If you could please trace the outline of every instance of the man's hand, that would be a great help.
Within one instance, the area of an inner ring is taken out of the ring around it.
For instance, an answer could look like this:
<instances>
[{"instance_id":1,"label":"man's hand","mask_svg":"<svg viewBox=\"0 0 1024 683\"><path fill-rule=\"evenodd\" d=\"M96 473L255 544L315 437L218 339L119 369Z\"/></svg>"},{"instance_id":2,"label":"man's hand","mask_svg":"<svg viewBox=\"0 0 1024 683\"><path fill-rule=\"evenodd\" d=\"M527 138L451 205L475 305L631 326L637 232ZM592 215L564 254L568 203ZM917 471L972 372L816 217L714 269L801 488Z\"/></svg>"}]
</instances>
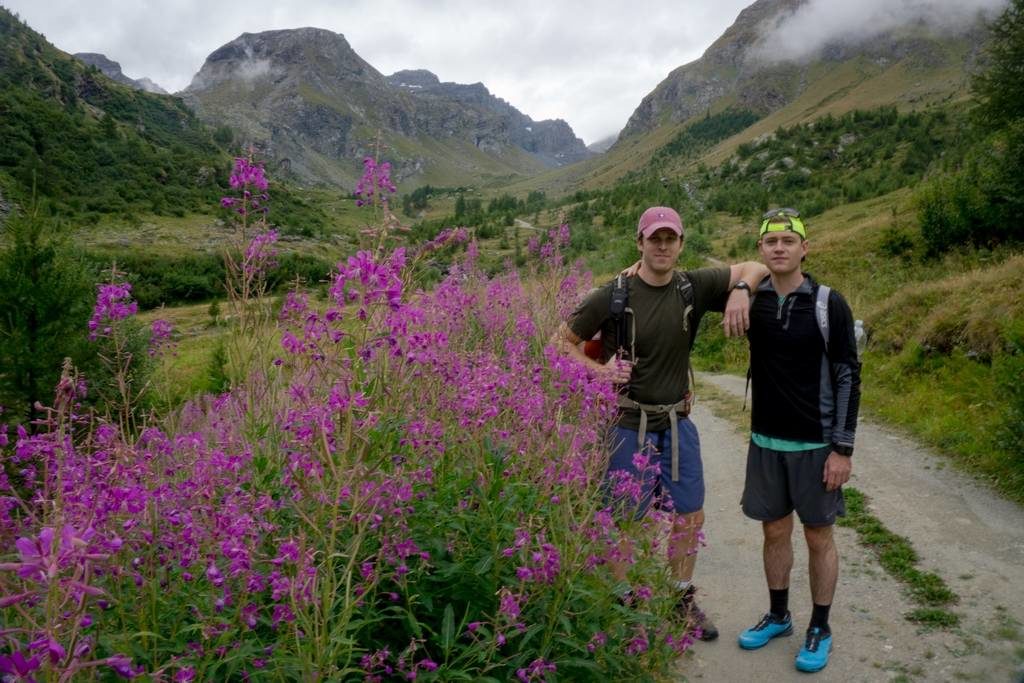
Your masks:
<instances>
[{"instance_id":1,"label":"man's hand","mask_svg":"<svg viewBox=\"0 0 1024 683\"><path fill-rule=\"evenodd\" d=\"M733 289L729 294L723 316L723 329L727 337L738 337L744 335L749 327L749 313L751 300L746 290L740 289Z\"/></svg>"},{"instance_id":2,"label":"man's hand","mask_svg":"<svg viewBox=\"0 0 1024 683\"><path fill-rule=\"evenodd\" d=\"M629 382L632 371L633 363L629 361L620 359L616 357L612 357L603 365L600 373L600 377L615 384L625 384Z\"/></svg>"},{"instance_id":3,"label":"man's hand","mask_svg":"<svg viewBox=\"0 0 1024 683\"><path fill-rule=\"evenodd\" d=\"M849 480L852 469L852 465L851 458L832 451L828 457L825 464L823 478L827 491L834 491Z\"/></svg>"},{"instance_id":4,"label":"man's hand","mask_svg":"<svg viewBox=\"0 0 1024 683\"><path fill-rule=\"evenodd\" d=\"M642 261L638 259L636 262L627 268L620 273L627 278L636 276L640 269Z\"/></svg>"}]
</instances>

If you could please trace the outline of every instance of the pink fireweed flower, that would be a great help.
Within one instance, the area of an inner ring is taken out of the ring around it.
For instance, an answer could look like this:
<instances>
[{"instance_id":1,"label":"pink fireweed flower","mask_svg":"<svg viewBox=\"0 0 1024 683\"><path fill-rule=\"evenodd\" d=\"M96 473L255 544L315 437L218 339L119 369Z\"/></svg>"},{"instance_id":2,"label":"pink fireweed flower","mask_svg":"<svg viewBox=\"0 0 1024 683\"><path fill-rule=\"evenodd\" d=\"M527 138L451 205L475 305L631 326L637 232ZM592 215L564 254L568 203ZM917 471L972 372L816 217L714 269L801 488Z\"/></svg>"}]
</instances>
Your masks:
<instances>
[{"instance_id":1,"label":"pink fireweed flower","mask_svg":"<svg viewBox=\"0 0 1024 683\"><path fill-rule=\"evenodd\" d=\"M44 637L29 644L29 649L38 651L47 656L53 665L63 660L66 655L66 650L59 642L49 637Z\"/></svg>"},{"instance_id":2,"label":"pink fireweed flower","mask_svg":"<svg viewBox=\"0 0 1024 683\"><path fill-rule=\"evenodd\" d=\"M151 357L155 357L165 349L170 347L172 343L171 337L173 332L172 324L168 321L163 319L155 319L151 325L150 336L148 352Z\"/></svg>"},{"instance_id":3,"label":"pink fireweed flower","mask_svg":"<svg viewBox=\"0 0 1024 683\"><path fill-rule=\"evenodd\" d=\"M140 676L144 670L142 666L134 667L132 661L129 657L122 655L115 655L102 661L109 666L120 676L124 678L134 678Z\"/></svg>"},{"instance_id":4,"label":"pink fireweed flower","mask_svg":"<svg viewBox=\"0 0 1024 683\"><path fill-rule=\"evenodd\" d=\"M466 228L462 227L457 228L445 228L433 239L424 243L419 249L419 254L426 254L440 249L446 246L465 243L469 240L469 234Z\"/></svg>"},{"instance_id":5,"label":"pink fireweed flower","mask_svg":"<svg viewBox=\"0 0 1024 683\"><path fill-rule=\"evenodd\" d=\"M137 303L131 299L131 284L126 282L115 282L98 285L98 294L92 317L88 322L89 340L94 341L101 336L109 336L112 332L112 323L129 317L137 313Z\"/></svg>"},{"instance_id":6,"label":"pink fireweed flower","mask_svg":"<svg viewBox=\"0 0 1024 683\"><path fill-rule=\"evenodd\" d=\"M299 545L294 541L288 540L281 543L278 547L278 553L277 557L270 561L273 565L279 566L285 563L294 563L298 562L299 556Z\"/></svg>"},{"instance_id":7,"label":"pink fireweed flower","mask_svg":"<svg viewBox=\"0 0 1024 683\"><path fill-rule=\"evenodd\" d=\"M508 587L504 587L499 590L499 613L505 617L511 622L517 621L521 613L520 596L514 595Z\"/></svg>"},{"instance_id":8,"label":"pink fireweed flower","mask_svg":"<svg viewBox=\"0 0 1024 683\"><path fill-rule=\"evenodd\" d=\"M257 212L264 214L268 212L269 195L267 193L268 183L263 166L258 163L252 163L246 158L240 157L235 159L234 167L229 179L230 188L238 191L238 196L226 196L221 198L220 203L223 208L234 208L235 212L246 219L250 213Z\"/></svg>"},{"instance_id":9,"label":"pink fireweed flower","mask_svg":"<svg viewBox=\"0 0 1024 683\"><path fill-rule=\"evenodd\" d=\"M556 665L539 657L526 667L517 670L517 678L524 683L532 681L546 681L548 673L554 673L557 669Z\"/></svg>"},{"instance_id":10,"label":"pink fireweed flower","mask_svg":"<svg viewBox=\"0 0 1024 683\"><path fill-rule=\"evenodd\" d=\"M265 232L255 235L246 247L243 263L243 267L246 275L255 275L265 272L276 265L277 250L273 246L278 241L279 235L276 230L270 229Z\"/></svg>"},{"instance_id":11,"label":"pink fireweed flower","mask_svg":"<svg viewBox=\"0 0 1024 683\"><path fill-rule=\"evenodd\" d=\"M36 655L26 658L22 652L16 650L9 655L0 655L0 674L3 674L2 680L20 681L18 680L35 681L31 674L38 669L39 669L42 663L39 657Z\"/></svg>"},{"instance_id":12,"label":"pink fireweed flower","mask_svg":"<svg viewBox=\"0 0 1024 683\"><path fill-rule=\"evenodd\" d=\"M0 563L0 570L16 571L23 578L43 583L48 583L57 577L61 569L80 559L103 559L107 556L84 553L95 532L91 527L79 533L69 525L65 525L62 529L59 543L55 549L56 531L50 527L42 528L37 538L21 537L14 542L19 555L20 563ZM96 589L80 583L79 592L94 594Z\"/></svg>"},{"instance_id":13,"label":"pink fireweed flower","mask_svg":"<svg viewBox=\"0 0 1024 683\"><path fill-rule=\"evenodd\" d=\"M391 166L389 162L378 163L373 157L365 157L363 162L364 166L364 172L357 184L353 194L356 198L356 206L362 206L372 203L375 196L384 202L387 198L384 192L392 194L398 190L391 180L390 175Z\"/></svg>"},{"instance_id":14,"label":"pink fireweed flower","mask_svg":"<svg viewBox=\"0 0 1024 683\"><path fill-rule=\"evenodd\" d=\"M246 157L239 157L235 159L234 169L229 178L229 184L233 189L252 187L264 191L268 189L268 183L263 166L258 163L251 163Z\"/></svg>"},{"instance_id":15,"label":"pink fireweed flower","mask_svg":"<svg viewBox=\"0 0 1024 683\"><path fill-rule=\"evenodd\" d=\"M649 642L646 630L638 624L635 628L633 637L627 642L626 649L627 654L634 655L638 655L646 652L649 648Z\"/></svg>"}]
</instances>

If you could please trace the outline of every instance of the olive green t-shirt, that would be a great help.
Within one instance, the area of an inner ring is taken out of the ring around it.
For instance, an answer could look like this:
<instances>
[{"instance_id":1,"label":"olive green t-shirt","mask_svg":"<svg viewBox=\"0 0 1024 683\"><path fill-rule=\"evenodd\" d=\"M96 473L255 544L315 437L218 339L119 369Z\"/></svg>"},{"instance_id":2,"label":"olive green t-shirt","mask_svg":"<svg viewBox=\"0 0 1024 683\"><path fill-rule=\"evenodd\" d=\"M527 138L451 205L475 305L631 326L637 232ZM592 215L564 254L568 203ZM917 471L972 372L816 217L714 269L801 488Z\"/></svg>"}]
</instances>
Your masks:
<instances>
[{"instance_id":1,"label":"olive green t-shirt","mask_svg":"<svg viewBox=\"0 0 1024 683\"><path fill-rule=\"evenodd\" d=\"M628 306L634 313L624 315L628 338L633 336L635 322L635 344L627 344L625 358L634 362L630 383L626 388L629 397L641 403L670 404L680 401L688 390L689 352L692 338L704 313L710 310L723 312L728 293L731 271L727 268L705 268L682 273L692 284L694 309L688 317L689 324L684 323L684 298L678 287L679 272L668 285L655 287L648 284L638 277L628 278ZM599 329L602 337L605 359L615 354L617 345L616 325L610 314L610 303L614 280L590 293L571 315L567 325L581 339L591 339ZM619 418L619 426L638 430L640 417L638 410L623 410ZM668 428L670 422L667 414L653 415L649 414L648 430L655 431ZM635 348L635 358L630 356Z\"/></svg>"}]
</instances>

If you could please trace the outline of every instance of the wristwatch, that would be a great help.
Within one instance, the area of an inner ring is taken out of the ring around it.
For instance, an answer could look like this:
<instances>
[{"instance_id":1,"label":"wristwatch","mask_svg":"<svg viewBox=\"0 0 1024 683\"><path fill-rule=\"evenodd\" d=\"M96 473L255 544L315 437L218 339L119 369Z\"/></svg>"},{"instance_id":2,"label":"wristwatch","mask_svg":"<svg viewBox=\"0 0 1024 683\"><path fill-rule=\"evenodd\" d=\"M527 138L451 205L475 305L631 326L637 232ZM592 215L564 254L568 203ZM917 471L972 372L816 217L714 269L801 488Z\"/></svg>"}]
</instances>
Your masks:
<instances>
[{"instance_id":1,"label":"wristwatch","mask_svg":"<svg viewBox=\"0 0 1024 683\"><path fill-rule=\"evenodd\" d=\"M752 296L752 292L750 287L747 282L743 281L744 280L740 280L731 288L734 290L744 290L747 292L748 296Z\"/></svg>"}]
</instances>

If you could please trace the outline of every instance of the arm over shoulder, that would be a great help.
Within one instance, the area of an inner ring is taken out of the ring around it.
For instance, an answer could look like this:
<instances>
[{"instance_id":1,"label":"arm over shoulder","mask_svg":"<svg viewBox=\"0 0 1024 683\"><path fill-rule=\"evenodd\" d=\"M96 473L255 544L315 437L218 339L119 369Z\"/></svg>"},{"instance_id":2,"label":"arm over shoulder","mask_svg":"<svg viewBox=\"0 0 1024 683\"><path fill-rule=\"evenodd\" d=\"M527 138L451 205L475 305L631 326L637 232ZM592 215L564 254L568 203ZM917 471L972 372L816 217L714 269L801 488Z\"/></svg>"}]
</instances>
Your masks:
<instances>
[{"instance_id":1,"label":"arm over shoulder","mask_svg":"<svg viewBox=\"0 0 1024 683\"><path fill-rule=\"evenodd\" d=\"M731 283L731 269L727 267L703 268L684 272L684 275L688 278L694 289L694 298L697 309L701 313L708 310L720 312L724 310Z\"/></svg>"}]
</instances>

